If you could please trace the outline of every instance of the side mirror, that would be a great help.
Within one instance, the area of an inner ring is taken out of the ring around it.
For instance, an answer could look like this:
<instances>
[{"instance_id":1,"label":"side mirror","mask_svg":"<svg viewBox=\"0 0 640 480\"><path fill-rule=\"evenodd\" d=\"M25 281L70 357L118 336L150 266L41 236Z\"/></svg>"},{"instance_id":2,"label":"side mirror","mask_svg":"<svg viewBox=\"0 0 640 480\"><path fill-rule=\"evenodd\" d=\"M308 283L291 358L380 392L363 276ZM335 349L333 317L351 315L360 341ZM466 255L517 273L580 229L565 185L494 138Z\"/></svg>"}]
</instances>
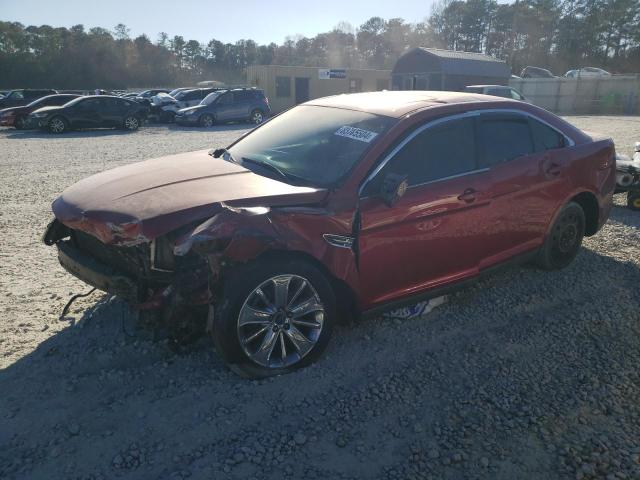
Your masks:
<instances>
[{"instance_id":1,"label":"side mirror","mask_svg":"<svg viewBox=\"0 0 640 480\"><path fill-rule=\"evenodd\" d=\"M405 193L408 187L408 175L389 173L384 178L381 189L380 195L386 205L390 207L394 205Z\"/></svg>"}]
</instances>

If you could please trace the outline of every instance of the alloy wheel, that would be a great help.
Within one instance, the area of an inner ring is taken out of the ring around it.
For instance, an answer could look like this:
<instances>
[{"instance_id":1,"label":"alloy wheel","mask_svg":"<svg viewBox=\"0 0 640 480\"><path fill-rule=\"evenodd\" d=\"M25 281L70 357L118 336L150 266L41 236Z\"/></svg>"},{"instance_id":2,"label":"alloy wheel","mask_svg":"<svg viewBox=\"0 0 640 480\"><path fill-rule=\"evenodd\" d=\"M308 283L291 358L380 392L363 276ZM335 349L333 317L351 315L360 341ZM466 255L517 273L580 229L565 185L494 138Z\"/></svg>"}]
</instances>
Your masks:
<instances>
[{"instance_id":1,"label":"alloy wheel","mask_svg":"<svg viewBox=\"0 0 640 480\"><path fill-rule=\"evenodd\" d=\"M209 115L204 115L202 119L202 126L207 128L212 127L214 122L212 117Z\"/></svg>"},{"instance_id":2,"label":"alloy wheel","mask_svg":"<svg viewBox=\"0 0 640 480\"><path fill-rule=\"evenodd\" d=\"M139 122L137 118L135 117L127 117L125 120L125 128L129 130L136 130L139 126Z\"/></svg>"},{"instance_id":3,"label":"alloy wheel","mask_svg":"<svg viewBox=\"0 0 640 480\"><path fill-rule=\"evenodd\" d=\"M254 111L251 118L253 124L260 124L263 122L264 118L262 112L258 111Z\"/></svg>"},{"instance_id":4,"label":"alloy wheel","mask_svg":"<svg viewBox=\"0 0 640 480\"><path fill-rule=\"evenodd\" d=\"M275 276L270 278L251 291L239 312L237 323L237 333L241 348L250 360L261 366L269 368L284 368L295 364L311 352L319 339L324 323L325 309L318 294L309 281L301 276L288 274Z\"/></svg>"},{"instance_id":5,"label":"alloy wheel","mask_svg":"<svg viewBox=\"0 0 640 480\"><path fill-rule=\"evenodd\" d=\"M49 122L49 126L50 130L54 133L60 133L64 131L65 127L64 121L62 119L58 118L54 118Z\"/></svg>"}]
</instances>

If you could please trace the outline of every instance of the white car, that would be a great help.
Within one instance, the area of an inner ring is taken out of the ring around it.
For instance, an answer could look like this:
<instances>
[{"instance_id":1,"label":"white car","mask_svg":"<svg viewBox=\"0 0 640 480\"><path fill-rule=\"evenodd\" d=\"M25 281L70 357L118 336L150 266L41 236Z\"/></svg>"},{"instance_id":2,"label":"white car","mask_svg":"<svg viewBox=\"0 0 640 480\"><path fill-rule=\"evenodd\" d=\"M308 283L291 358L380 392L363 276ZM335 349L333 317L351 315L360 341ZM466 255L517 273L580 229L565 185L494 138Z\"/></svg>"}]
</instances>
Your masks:
<instances>
[{"instance_id":1,"label":"white car","mask_svg":"<svg viewBox=\"0 0 640 480\"><path fill-rule=\"evenodd\" d=\"M486 95L490 95L513 99L530 103L522 94L512 87L497 85L471 85L464 88L463 92L473 93L477 93Z\"/></svg>"},{"instance_id":2,"label":"white car","mask_svg":"<svg viewBox=\"0 0 640 480\"><path fill-rule=\"evenodd\" d=\"M612 75L610 73L602 69L595 67L585 67L580 69L573 69L568 71L565 75L565 77L571 78L575 78L582 77L580 78L591 77L608 77Z\"/></svg>"}]
</instances>

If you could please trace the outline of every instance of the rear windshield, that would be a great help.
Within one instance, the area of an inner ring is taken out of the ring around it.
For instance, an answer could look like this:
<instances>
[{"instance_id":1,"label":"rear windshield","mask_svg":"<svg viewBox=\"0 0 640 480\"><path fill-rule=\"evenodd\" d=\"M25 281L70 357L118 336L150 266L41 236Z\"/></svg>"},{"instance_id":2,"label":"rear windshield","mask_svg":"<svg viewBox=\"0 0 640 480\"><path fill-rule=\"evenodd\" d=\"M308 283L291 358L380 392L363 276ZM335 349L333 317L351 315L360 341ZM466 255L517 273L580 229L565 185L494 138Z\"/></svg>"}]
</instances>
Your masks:
<instances>
[{"instance_id":1,"label":"rear windshield","mask_svg":"<svg viewBox=\"0 0 640 480\"><path fill-rule=\"evenodd\" d=\"M287 174L302 179L305 183L315 186L329 187L336 184L357 164L366 150L377 141L396 122L394 118L363 112L337 108L303 105L294 108L274 118L264 125L239 141L228 150L237 162L245 159L271 164Z\"/></svg>"}]
</instances>

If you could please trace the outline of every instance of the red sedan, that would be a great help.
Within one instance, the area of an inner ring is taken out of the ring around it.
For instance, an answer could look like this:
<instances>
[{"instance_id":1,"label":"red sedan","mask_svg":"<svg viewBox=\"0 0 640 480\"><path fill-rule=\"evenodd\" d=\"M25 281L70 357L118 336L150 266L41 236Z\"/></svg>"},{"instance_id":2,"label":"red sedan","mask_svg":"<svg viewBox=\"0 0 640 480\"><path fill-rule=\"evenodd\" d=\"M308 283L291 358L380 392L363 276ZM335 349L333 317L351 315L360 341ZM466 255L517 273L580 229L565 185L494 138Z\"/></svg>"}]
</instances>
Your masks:
<instances>
[{"instance_id":1,"label":"red sedan","mask_svg":"<svg viewBox=\"0 0 640 480\"><path fill-rule=\"evenodd\" d=\"M334 324L344 316L370 314L451 291L498 267L517 261L534 261L544 269L560 269L570 264L579 251L583 237L596 234L609 216L615 184L615 154L612 140L588 135L547 111L525 103L474 94L411 91L341 95L307 102L275 117L226 148L176 155L121 167L88 178L68 188L53 204L55 218L45 234L45 243L58 246L61 265L85 282L129 300L138 308L156 313L178 329L208 318L208 328L223 359L243 373L252 376L279 374L311 363L327 345Z\"/></svg>"}]
</instances>

